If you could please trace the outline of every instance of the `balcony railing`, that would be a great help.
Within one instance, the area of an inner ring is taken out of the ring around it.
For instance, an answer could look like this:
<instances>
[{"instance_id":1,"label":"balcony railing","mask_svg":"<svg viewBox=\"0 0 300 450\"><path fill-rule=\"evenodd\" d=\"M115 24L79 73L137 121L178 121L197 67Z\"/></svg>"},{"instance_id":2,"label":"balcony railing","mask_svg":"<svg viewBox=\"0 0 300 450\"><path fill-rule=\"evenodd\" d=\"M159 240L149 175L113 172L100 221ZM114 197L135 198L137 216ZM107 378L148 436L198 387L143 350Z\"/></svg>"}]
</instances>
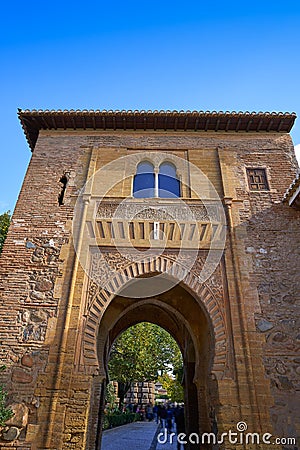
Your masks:
<instances>
[{"instance_id":1,"label":"balcony railing","mask_svg":"<svg viewBox=\"0 0 300 450\"><path fill-rule=\"evenodd\" d=\"M153 248L179 248L196 249L217 248L224 247L225 226L220 204L212 201L207 204L195 203L187 204L181 201L177 202L139 201L134 200L126 203L114 201L103 201L95 207L90 209L86 222L86 237L93 241L92 245Z\"/></svg>"}]
</instances>

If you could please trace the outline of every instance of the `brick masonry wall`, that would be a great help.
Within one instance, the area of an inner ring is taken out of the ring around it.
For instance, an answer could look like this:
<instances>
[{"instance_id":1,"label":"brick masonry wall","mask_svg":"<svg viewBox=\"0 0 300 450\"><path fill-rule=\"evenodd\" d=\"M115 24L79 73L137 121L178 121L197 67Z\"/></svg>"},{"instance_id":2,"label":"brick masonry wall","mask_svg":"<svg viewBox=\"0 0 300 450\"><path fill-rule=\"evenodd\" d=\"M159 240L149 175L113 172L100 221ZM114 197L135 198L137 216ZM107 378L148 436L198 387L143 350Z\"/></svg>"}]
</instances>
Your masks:
<instances>
[{"instance_id":1,"label":"brick masonry wall","mask_svg":"<svg viewBox=\"0 0 300 450\"><path fill-rule=\"evenodd\" d=\"M288 141L281 139L277 148L271 148L266 151L238 152L236 156L236 164L233 170L234 175L239 181L236 185L236 198L242 202L239 206L239 224L234 232L244 241L245 251L240 262L241 266L247 267L249 285L258 295L260 310L254 311L256 332L264 337L263 358L265 377L271 381L271 392L274 404L271 408L271 417L276 435L284 437L295 437L300 435L299 407L300 367L299 351L300 307L299 301L300 283L298 270L300 262L300 212L293 209L282 203L283 195L296 171L293 149ZM244 167L266 167L270 188L270 192L249 192Z\"/></svg>"},{"instance_id":2,"label":"brick masonry wall","mask_svg":"<svg viewBox=\"0 0 300 450\"><path fill-rule=\"evenodd\" d=\"M284 205L277 205L257 212L251 218L247 224L247 230L246 251L252 261L253 270L250 274L251 282L257 286L261 309L261 313L255 316L257 330L265 336L264 359L266 375L271 380L271 390L275 402L271 414L275 429L279 436L296 436L300 434L299 411L300 399L299 395L300 385L300 361L299 357L300 341L300 307L299 300L300 284L299 275L300 253L300 213Z\"/></svg>"},{"instance_id":3,"label":"brick masonry wall","mask_svg":"<svg viewBox=\"0 0 300 450\"><path fill-rule=\"evenodd\" d=\"M70 172L71 178L67 188L68 197L80 187L85 177L84 171L85 157L90 153L89 149L71 145L68 139L61 139L58 145L53 144L51 139L42 139L38 143L33 154L13 216L12 221L1 258L0 273L1 324L0 331L1 346L0 351L1 362L6 364L7 370L1 374L1 380L9 391L9 402L24 405L29 413L30 425L27 429L27 438L38 423L38 415L41 399L35 392L39 374L44 372L48 363L49 349L53 341L53 337L58 330L57 325L62 299L56 295L55 282L62 277L64 263L60 256L61 247L70 243L70 229L68 223L72 217L72 208L68 203L60 207L57 200L63 186L59 181L66 170ZM17 423L21 432L19 439L24 441L26 428ZM63 281L68 284L68 276ZM52 385L49 379L48 386Z\"/></svg>"}]
</instances>

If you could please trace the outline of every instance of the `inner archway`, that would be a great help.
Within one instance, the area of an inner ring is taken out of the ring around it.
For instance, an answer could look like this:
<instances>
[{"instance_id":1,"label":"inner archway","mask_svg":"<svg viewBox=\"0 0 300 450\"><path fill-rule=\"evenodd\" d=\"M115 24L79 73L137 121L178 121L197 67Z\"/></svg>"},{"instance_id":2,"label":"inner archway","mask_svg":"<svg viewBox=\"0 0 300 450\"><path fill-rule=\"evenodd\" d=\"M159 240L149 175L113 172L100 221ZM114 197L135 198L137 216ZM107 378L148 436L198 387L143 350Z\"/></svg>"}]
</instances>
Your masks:
<instances>
[{"instance_id":1,"label":"inner archway","mask_svg":"<svg viewBox=\"0 0 300 450\"><path fill-rule=\"evenodd\" d=\"M176 341L167 331L156 324L146 321L129 327L117 337L111 347L108 364L108 371L110 384L108 392L107 407L107 413L114 414L115 410L130 412L138 412L142 420L148 419L149 421L153 419L153 407L159 404L167 406L183 402L183 360L182 353ZM156 392L155 386L159 384L163 392ZM124 420L128 417L124 416Z\"/></svg>"},{"instance_id":2,"label":"inner archway","mask_svg":"<svg viewBox=\"0 0 300 450\"><path fill-rule=\"evenodd\" d=\"M170 290L155 297L141 299L119 296L115 296L110 302L101 319L98 333L97 352L100 371L99 377L95 377L95 392L102 391L100 406L96 395L92 396L90 419L90 430L95 429L94 433L89 433L89 440L94 434L94 448L101 449L101 436L104 399L104 392L108 377L107 368L110 350L113 343L118 336L129 327L140 322L150 322L158 325L170 333L178 344L183 356L184 368L184 382L186 425L186 433L200 433L211 431L210 416L210 410L217 407L217 389L211 374L214 357L214 334L211 320L200 299L192 295L183 285L179 284ZM97 387L97 381L102 385Z\"/></svg>"}]
</instances>

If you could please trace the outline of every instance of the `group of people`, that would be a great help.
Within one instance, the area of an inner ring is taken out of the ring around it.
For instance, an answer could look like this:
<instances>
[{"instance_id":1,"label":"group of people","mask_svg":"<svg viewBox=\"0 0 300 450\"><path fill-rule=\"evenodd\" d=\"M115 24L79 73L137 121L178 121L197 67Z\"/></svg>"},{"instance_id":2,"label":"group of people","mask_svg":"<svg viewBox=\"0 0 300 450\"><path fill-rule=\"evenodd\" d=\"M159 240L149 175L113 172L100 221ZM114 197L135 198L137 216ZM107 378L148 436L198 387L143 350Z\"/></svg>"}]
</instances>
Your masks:
<instances>
[{"instance_id":1,"label":"group of people","mask_svg":"<svg viewBox=\"0 0 300 450\"><path fill-rule=\"evenodd\" d=\"M154 404L150 403L146 405L132 404L127 405L127 409L140 415L140 420L144 421L146 420L150 421L155 420L157 424L161 425L162 429L166 429L168 433L174 432L178 434L185 433L185 426L184 409L183 405L161 404ZM180 449L180 444L177 445L178 449Z\"/></svg>"},{"instance_id":2,"label":"group of people","mask_svg":"<svg viewBox=\"0 0 300 450\"><path fill-rule=\"evenodd\" d=\"M181 433L185 433L185 426L184 409L183 405L177 405L176 407L172 405L157 405L157 417L156 415L157 424L160 420L160 424L163 429L166 429L168 434L175 433L175 431L178 437ZM177 450L181 450L181 444L179 440L177 442Z\"/></svg>"},{"instance_id":3,"label":"group of people","mask_svg":"<svg viewBox=\"0 0 300 450\"><path fill-rule=\"evenodd\" d=\"M157 424L160 423L161 427L167 429L167 431L171 433L175 428L176 424L176 431L181 430L178 432L184 432L184 408L181 404L176 406L171 404L154 404L150 403L145 406L137 404L131 404L127 405L126 409L139 414L141 420L146 420L150 421L155 420Z\"/></svg>"},{"instance_id":4,"label":"group of people","mask_svg":"<svg viewBox=\"0 0 300 450\"><path fill-rule=\"evenodd\" d=\"M154 408L152 404L152 403L147 404L146 406L138 404L134 404L130 403L125 407L124 406L124 410L128 410L132 412L136 413L140 415L140 420L142 421L146 420L151 421L154 419Z\"/></svg>"}]
</instances>

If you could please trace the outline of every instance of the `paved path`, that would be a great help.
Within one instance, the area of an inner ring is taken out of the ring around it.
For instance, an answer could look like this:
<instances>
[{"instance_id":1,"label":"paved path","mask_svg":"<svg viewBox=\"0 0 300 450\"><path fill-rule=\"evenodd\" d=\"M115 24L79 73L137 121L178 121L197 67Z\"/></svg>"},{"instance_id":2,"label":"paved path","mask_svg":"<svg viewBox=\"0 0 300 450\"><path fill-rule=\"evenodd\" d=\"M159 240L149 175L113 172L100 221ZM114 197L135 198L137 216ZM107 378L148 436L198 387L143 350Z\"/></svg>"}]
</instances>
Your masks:
<instances>
[{"instance_id":1,"label":"paved path","mask_svg":"<svg viewBox=\"0 0 300 450\"><path fill-rule=\"evenodd\" d=\"M156 445L155 450L176 450L177 448L177 435L173 433L175 430L173 429L171 434L170 435L165 431L167 430L161 428L157 436L156 441Z\"/></svg>"},{"instance_id":2,"label":"paved path","mask_svg":"<svg viewBox=\"0 0 300 450\"><path fill-rule=\"evenodd\" d=\"M130 449L139 450L149 450L154 439L157 429L157 424L154 422L134 422L134 423L125 425L108 430L104 431L102 439L102 444L101 449L104 450L132 450Z\"/></svg>"},{"instance_id":3,"label":"paved path","mask_svg":"<svg viewBox=\"0 0 300 450\"><path fill-rule=\"evenodd\" d=\"M157 424L154 422L136 422L111 429L103 432L102 443L101 450L177 450L177 437L176 435L164 433L164 430L159 428ZM219 445L214 445L212 450L217 450ZM183 445L181 445L181 450L183 449Z\"/></svg>"},{"instance_id":4,"label":"paved path","mask_svg":"<svg viewBox=\"0 0 300 450\"><path fill-rule=\"evenodd\" d=\"M176 436L173 437L173 444L170 443L170 437L164 434L160 436L160 442L157 441L157 432L161 433L164 430L158 430L158 425L154 422L136 422L104 431L102 439L102 450L157 450L177 450L176 440ZM168 441L164 443L165 439Z\"/></svg>"}]
</instances>

